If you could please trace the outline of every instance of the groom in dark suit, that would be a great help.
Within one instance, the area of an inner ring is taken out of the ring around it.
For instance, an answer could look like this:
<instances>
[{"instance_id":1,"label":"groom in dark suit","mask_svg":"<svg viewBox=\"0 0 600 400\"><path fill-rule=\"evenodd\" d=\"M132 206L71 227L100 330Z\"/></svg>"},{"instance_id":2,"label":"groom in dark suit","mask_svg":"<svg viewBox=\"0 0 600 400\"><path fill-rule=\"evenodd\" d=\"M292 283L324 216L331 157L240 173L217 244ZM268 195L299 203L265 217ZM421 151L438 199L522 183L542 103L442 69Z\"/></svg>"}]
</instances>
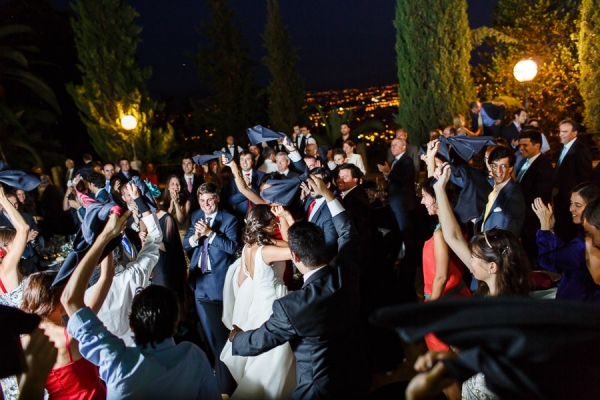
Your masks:
<instances>
[{"instance_id":1,"label":"groom in dark suit","mask_svg":"<svg viewBox=\"0 0 600 400\"><path fill-rule=\"evenodd\" d=\"M269 320L258 329L244 332L235 325L229 336L234 355L253 356L263 353L286 342L290 343L296 358L296 377L297 385L292 394L292 399L341 398L362 398L365 393L365 374L363 370L365 363L362 358L359 319L358 277L359 273L358 256L359 241L358 234L351 223L348 214L328 189L322 180L312 175L308 182L314 192L325 198L339 237L339 253L334 265L328 265L324 234L320 228L309 222L296 222L289 230L289 245L294 265L305 275L303 288L273 302L273 313Z\"/></svg>"},{"instance_id":2,"label":"groom in dark suit","mask_svg":"<svg viewBox=\"0 0 600 400\"><path fill-rule=\"evenodd\" d=\"M237 219L232 214L218 208L220 198L217 186L211 183L203 183L198 190L198 201L201 209L191 215L191 225L183 241L183 245L190 259L189 283L195 291L196 306L203 330L215 363L215 372L221 393L231 394L235 388L235 381L224 364L220 360L220 355L228 337L228 331L222 321L223 305L223 290L225 278L228 269L234 260L234 256L237 246Z\"/></svg>"}]
</instances>

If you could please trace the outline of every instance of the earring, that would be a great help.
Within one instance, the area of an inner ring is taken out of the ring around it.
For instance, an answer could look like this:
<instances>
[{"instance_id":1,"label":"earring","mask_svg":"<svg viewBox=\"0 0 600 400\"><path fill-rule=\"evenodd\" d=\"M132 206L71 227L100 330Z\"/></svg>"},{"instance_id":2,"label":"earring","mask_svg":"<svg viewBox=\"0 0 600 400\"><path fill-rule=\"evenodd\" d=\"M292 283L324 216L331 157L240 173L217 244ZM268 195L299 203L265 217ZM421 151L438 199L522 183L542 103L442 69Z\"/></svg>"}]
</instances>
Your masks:
<instances>
[{"instance_id":1,"label":"earring","mask_svg":"<svg viewBox=\"0 0 600 400\"><path fill-rule=\"evenodd\" d=\"M488 269L488 274L491 274L492 273L491 268L489 271Z\"/></svg>"}]
</instances>

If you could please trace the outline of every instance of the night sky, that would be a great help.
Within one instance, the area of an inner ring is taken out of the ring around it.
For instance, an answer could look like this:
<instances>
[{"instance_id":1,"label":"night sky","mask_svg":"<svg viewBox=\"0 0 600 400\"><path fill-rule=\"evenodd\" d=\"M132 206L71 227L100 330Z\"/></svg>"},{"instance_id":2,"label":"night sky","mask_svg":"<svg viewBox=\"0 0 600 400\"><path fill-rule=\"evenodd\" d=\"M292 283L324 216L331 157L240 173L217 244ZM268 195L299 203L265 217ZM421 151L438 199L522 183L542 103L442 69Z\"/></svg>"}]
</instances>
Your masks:
<instances>
[{"instance_id":1,"label":"night sky","mask_svg":"<svg viewBox=\"0 0 600 400\"><path fill-rule=\"evenodd\" d=\"M298 71L304 79L308 90L335 89L396 83L394 10L396 2L391 0L280 0L281 13L291 35L292 46L297 47L300 58L297 64ZM128 0L129 4L137 10L140 16L136 22L143 27L142 42L138 47L141 65L152 67L153 73L148 85L154 96L166 94L173 97L188 98L203 91L203 86L190 59L184 55L185 51L197 52L198 42L204 38L196 33L196 28L209 19L209 11L203 0ZM266 54L262 38L267 17L266 2L262 0L229 0L229 6L237 10L236 20L241 23L245 39L254 61L257 83L267 85L269 77L268 72L259 60ZM490 26L492 10L498 0L468 0L470 27ZM55 7L69 7L70 0L50 0Z\"/></svg>"}]
</instances>

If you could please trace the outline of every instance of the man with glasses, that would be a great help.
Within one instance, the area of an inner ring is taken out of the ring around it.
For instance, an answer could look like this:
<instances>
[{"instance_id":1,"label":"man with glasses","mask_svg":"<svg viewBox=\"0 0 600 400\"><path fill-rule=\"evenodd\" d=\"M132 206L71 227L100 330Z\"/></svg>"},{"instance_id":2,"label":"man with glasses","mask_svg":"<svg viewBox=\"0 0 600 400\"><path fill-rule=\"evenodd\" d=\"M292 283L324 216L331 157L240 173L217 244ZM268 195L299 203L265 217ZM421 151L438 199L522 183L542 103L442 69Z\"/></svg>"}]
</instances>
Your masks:
<instances>
[{"instance_id":1,"label":"man with glasses","mask_svg":"<svg viewBox=\"0 0 600 400\"><path fill-rule=\"evenodd\" d=\"M183 241L183 245L190 259L189 283L195 291L196 307L201 322L208 347L210 357L214 357L215 367L215 372L221 392L230 395L235 388L235 382L227 368L220 360L220 355L228 337L229 331L222 322L223 306L223 290L225 278L228 268L235 259L234 254L238 245L237 230L237 221L235 216L224 210L218 208L220 199L217 185L210 183L204 183L198 188L197 196L200 209L191 215L191 225Z\"/></svg>"},{"instance_id":2,"label":"man with glasses","mask_svg":"<svg viewBox=\"0 0 600 400\"><path fill-rule=\"evenodd\" d=\"M508 230L515 234L518 238L520 236L525 214L525 201L520 187L512 178L515 156L509 148L502 146L497 146L490 154L488 160L494 182L494 188L489 195L485 210L479 221L482 221L481 231L486 231L492 228L498 228Z\"/></svg>"}]
</instances>

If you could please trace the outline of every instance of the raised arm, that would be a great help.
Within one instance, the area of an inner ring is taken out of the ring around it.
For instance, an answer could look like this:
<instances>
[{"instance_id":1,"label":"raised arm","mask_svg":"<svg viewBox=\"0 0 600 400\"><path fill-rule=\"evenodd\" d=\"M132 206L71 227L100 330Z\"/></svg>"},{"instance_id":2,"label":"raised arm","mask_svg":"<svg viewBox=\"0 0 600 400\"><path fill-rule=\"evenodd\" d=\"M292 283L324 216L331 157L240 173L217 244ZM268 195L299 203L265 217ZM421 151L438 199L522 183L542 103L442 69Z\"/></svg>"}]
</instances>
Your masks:
<instances>
[{"instance_id":1,"label":"raised arm","mask_svg":"<svg viewBox=\"0 0 600 400\"><path fill-rule=\"evenodd\" d=\"M120 218L115 214L111 214L104 229L95 241L90 249L77 266L70 278L65 288L61 297L61 302L70 317L80 309L85 307L84 298L84 294L93 271L99 260L101 254L107 244L121 233L131 214L128 210Z\"/></svg>"},{"instance_id":2,"label":"raised arm","mask_svg":"<svg viewBox=\"0 0 600 400\"><path fill-rule=\"evenodd\" d=\"M30 228L24 218L6 197L3 186L0 186L0 206L4 209L15 229L16 233L11 245L10 251L7 251L6 247L9 243L0 243L0 245L6 253L0 265L0 277L7 291L9 292L17 288L21 282L22 276L19 270L18 265L26 246L29 234Z\"/></svg>"},{"instance_id":3,"label":"raised arm","mask_svg":"<svg viewBox=\"0 0 600 400\"><path fill-rule=\"evenodd\" d=\"M114 261L112 251L100 263L101 274L98 280L91 290L91 292L86 304L96 315L101 308L110 290L113 281L114 273Z\"/></svg>"},{"instance_id":4,"label":"raised arm","mask_svg":"<svg viewBox=\"0 0 600 400\"><path fill-rule=\"evenodd\" d=\"M443 231L441 228L434 232L434 250L435 272L435 276L432 283L432 289L429 301L433 301L439 299L443 293L448 279L449 265L450 258L448 246L444 240Z\"/></svg>"},{"instance_id":5,"label":"raised arm","mask_svg":"<svg viewBox=\"0 0 600 400\"><path fill-rule=\"evenodd\" d=\"M231 168L235 183L240 193L241 193L250 201L255 204L269 204L267 202L249 188L240 173L236 163L232 158L231 162L227 163L227 159L222 155L222 163L227 166Z\"/></svg>"},{"instance_id":6,"label":"raised arm","mask_svg":"<svg viewBox=\"0 0 600 400\"><path fill-rule=\"evenodd\" d=\"M461 260L466 266L470 265L471 254L467 242L463 236L459 225L453 213L447 196L445 190L446 185L450 179L451 170L449 166L443 165L441 174L438 179L438 181L434 184L434 188L439 209L439 217L440 223L443 228L443 237L450 248Z\"/></svg>"}]
</instances>

